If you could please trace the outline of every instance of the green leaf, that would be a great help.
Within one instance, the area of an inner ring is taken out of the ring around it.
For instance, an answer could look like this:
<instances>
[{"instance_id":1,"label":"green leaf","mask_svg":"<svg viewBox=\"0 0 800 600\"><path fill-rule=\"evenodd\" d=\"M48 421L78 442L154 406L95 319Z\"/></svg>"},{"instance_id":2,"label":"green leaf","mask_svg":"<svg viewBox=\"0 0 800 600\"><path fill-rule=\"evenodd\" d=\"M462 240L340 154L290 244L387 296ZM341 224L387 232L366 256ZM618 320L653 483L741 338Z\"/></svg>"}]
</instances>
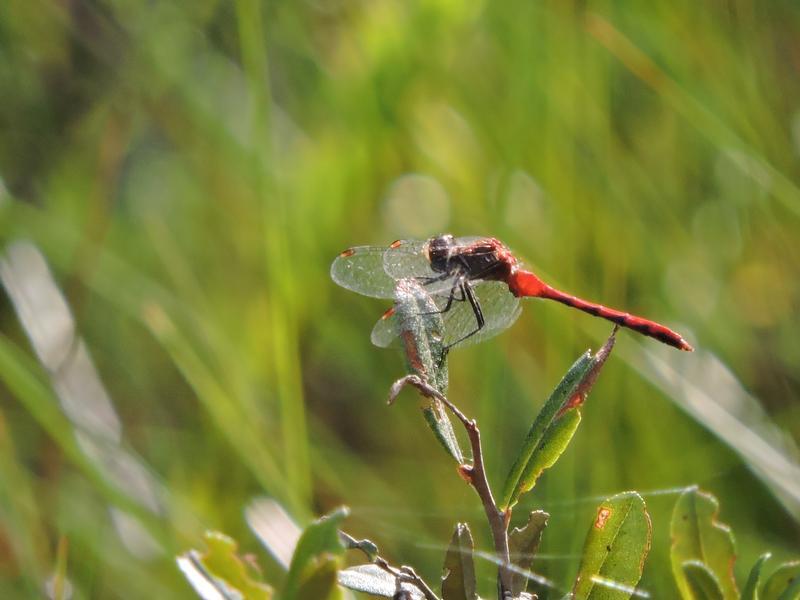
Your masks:
<instances>
[{"instance_id":1,"label":"green leaf","mask_svg":"<svg viewBox=\"0 0 800 600\"><path fill-rule=\"evenodd\" d=\"M305 575L300 583L295 597L299 599L330 600L342 600L342 591L338 584L338 572L341 566L341 558L328 554L322 554L316 563Z\"/></svg>"},{"instance_id":2,"label":"green leaf","mask_svg":"<svg viewBox=\"0 0 800 600\"><path fill-rule=\"evenodd\" d=\"M761 600L784 600L783 595L790 591L792 586L795 585L800 578L800 561L792 561L781 564L769 577L764 584L761 593Z\"/></svg>"},{"instance_id":3,"label":"green leaf","mask_svg":"<svg viewBox=\"0 0 800 600\"><path fill-rule=\"evenodd\" d=\"M684 573L683 566L685 562L694 560L704 563L716 577L725 599L738 599L739 594L733 573L735 557L735 541L729 527L717 521L719 506L715 496L692 488L684 492L677 501L673 513L671 525L672 546L671 557L673 573L679 590L684 598L691 598L689 584Z\"/></svg>"},{"instance_id":4,"label":"green leaf","mask_svg":"<svg viewBox=\"0 0 800 600\"><path fill-rule=\"evenodd\" d=\"M300 594L310 582L325 578L330 567L327 563L333 558L339 564L345 549L340 537L338 529L341 522L348 514L347 508L342 507L326 516L319 519L308 526L299 539L291 562L285 586L281 598L285 600L304 600L309 597Z\"/></svg>"},{"instance_id":5,"label":"green leaf","mask_svg":"<svg viewBox=\"0 0 800 600\"><path fill-rule=\"evenodd\" d=\"M338 577L339 584L353 590L387 598L393 598L397 590L397 585L395 577L378 566L373 564L366 564L345 569L340 571ZM424 596L416 587L408 583L404 583L401 588L409 594L411 600L423 600Z\"/></svg>"},{"instance_id":6,"label":"green leaf","mask_svg":"<svg viewBox=\"0 0 800 600\"><path fill-rule=\"evenodd\" d=\"M213 599L224 598L254 600L267 600L272 597L272 589L267 585L254 579L246 564L237 554L237 544L233 539L221 533L212 531L205 534L205 539L208 549L203 555L194 549L177 557L177 564L197 593L204 599Z\"/></svg>"},{"instance_id":7,"label":"green leaf","mask_svg":"<svg viewBox=\"0 0 800 600\"><path fill-rule=\"evenodd\" d=\"M548 427L538 446L531 456L527 465L520 479L518 496L532 489L544 471L553 466L567 448L581 421L581 413L579 408L572 408L567 411Z\"/></svg>"},{"instance_id":8,"label":"green leaf","mask_svg":"<svg viewBox=\"0 0 800 600\"><path fill-rule=\"evenodd\" d=\"M580 413L578 409L586 397L610 353L614 343L614 332L594 356L588 351L575 362L552 393L540 411L530 429L519 453L505 481L500 506L502 511L515 505L521 494L531 490L542 472L554 464L566 448L580 422Z\"/></svg>"},{"instance_id":9,"label":"green leaf","mask_svg":"<svg viewBox=\"0 0 800 600\"><path fill-rule=\"evenodd\" d=\"M538 510L530 513L527 523L521 528L515 528L510 532L508 540L510 561L515 566L524 571L528 571L531 566L549 517L549 513ZM526 590L528 579L524 574L515 571L512 575L512 581L511 590L512 596L516 597Z\"/></svg>"},{"instance_id":10,"label":"green leaf","mask_svg":"<svg viewBox=\"0 0 800 600\"><path fill-rule=\"evenodd\" d=\"M442 586L442 592L443 600L477 600L473 553L474 548L472 536L467 524L459 523L455 528L445 559Z\"/></svg>"},{"instance_id":11,"label":"green leaf","mask_svg":"<svg viewBox=\"0 0 800 600\"><path fill-rule=\"evenodd\" d=\"M768 551L762 555L756 562L750 572L744 589L741 596L741 600L760 600L759 589L762 569L767 560L772 556Z\"/></svg>"},{"instance_id":12,"label":"green leaf","mask_svg":"<svg viewBox=\"0 0 800 600\"><path fill-rule=\"evenodd\" d=\"M795 577L790 583L786 589L778 598L778 600L796 600L800 599L800 577Z\"/></svg>"},{"instance_id":13,"label":"green leaf","mask_svg":"<svg viewBox=\"0 0 800 600\"><path fill-rule=\"evenodd\" d=\"M442 394L446 396L448 383L448 373L442 313L426 290L414 279L401 279L396 283L394 323L403 345L407 371L417 375ZM427 399L423 411L424 417L436 438L449 454L461 465L464 461L464 457L450 419L441 401L435 398Z\"/></svg>"},{"instance_id":14,"label":"green leaf","mask_svg":"<svg viewBox=\"0 0 800 600\"><path fill-rule=\"evenodd\" d=\"M723 594L718 580L714 573L702 562L695 560L683 562L682 569L692 595L692 600L723 600Z\"/></svg>"},{"instance_id":15,"label":"green leaf","mask_svg":"<svg viewBox=\"0 0 800 600\"><path fill-rule=\"evenodd\" d=\"M589 372L592 362L591 354L588 350L571 367L545 403L533 423L527 435L520 452L505 481L500 509L504 510L515 504L520 494L523 483L522 476L532 456L562 405L572 396L582 378Z\"/></svg>"},{"instance_id":16,"label":"green leaf","mask_svg":"<svg viewBox=\"0 0 800 600\"><path fill-rule=\"evenodd\" d=\"M635 492L625 492L609 498L600 505L586 538L580 567L573 590L573 597L578 600L589 598L593 600L628 598L633 594L642 574L645 559L650 549L652 533L651 521L643 499Z\"/></svg>"}]
</instances>

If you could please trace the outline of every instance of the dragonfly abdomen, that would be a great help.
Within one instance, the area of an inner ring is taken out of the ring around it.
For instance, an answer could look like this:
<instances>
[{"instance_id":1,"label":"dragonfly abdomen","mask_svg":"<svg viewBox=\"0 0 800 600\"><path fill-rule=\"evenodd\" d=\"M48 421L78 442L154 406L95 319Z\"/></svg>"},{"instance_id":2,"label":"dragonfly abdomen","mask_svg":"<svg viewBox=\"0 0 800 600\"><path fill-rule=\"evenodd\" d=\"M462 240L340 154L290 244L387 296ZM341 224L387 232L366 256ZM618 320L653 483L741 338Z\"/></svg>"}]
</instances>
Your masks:
<instances>
[{"instance_id":1,"label":"dragonfly abdomen","mask_svg":"<svg viewBox=\"0 0 800 600\"><path fill-rule=\"evenodd\" d=\"M508 286L515 295L520 296L544 298L553 300L595 316L600 317L682 350L693 351L693 347L677 333L663 325L635 315L581 299L558 290L545 283L534 274L520 269L514 272Z\"/></svg>"}]
</instances>

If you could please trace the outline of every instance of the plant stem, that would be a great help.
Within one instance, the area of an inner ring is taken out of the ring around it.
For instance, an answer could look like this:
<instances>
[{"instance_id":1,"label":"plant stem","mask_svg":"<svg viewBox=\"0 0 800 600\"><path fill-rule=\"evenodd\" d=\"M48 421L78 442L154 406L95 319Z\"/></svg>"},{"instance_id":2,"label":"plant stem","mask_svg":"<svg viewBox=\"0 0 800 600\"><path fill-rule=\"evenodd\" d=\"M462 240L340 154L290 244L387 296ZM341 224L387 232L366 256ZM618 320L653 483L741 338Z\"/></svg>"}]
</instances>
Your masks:
<instances>
[{"instance_id":1,"label":"plant stem","mask_svg":"<svg viewBox=\"0 0 800 600\"><path fill-rule=\"evenodd\" d=\"M392 567L384 558L379 555L377 546L369 540L357 540L342 530L338 532L346 548L358 550L365 554L369 561L388 573L395 577L399 592L401 583L407 583L416 587L422 593L426 600L440 600L422 578L409 566Z\"/></svg>"},{"instance_id":2,"label":"plant stem","mask_svg":"<svg viewBox=\"0 0 800 600\"><path fill-rule=\"evenodd\" d=\"M480 432L476 421L468 418L440 392L415 375L408 375L394 382L390 390L389 405L393 402L402 389L408 385L415 387L422 395L440 400L464 426L470 442L473 458L473 465L462 465L461 470L480 498L492 533L494 548L500 562L498 573L501 599L505 592L511 590L511 582L512 572L509 568L510 561L509 556L506 513L498 509L489 485L484 466Z\"/></svg>"},{"instance_id":3,"label":"plant stem","mask_svg":"<svg viewBox=\"0 0 800 600\"><path fill-rule=\"evenodd\" d=\"M424 580L410 567L406 566L402 566L398 569L390 566L386 560L379 556L372 562L382 569L394 576L398 582L403 582L408 583L417 587L427 600L440 600L430 588Z\"/></svg>"}]
</instances>

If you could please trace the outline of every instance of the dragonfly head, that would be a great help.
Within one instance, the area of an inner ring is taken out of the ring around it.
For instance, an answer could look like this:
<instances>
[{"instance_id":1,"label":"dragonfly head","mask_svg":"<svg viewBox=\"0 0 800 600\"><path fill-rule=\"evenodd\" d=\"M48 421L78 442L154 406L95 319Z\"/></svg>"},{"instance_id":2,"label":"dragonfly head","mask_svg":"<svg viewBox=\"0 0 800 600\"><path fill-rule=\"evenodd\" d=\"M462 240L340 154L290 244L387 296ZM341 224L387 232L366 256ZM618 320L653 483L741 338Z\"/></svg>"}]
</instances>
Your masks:
<instances>
[{"instance_id":1,"label":"dragonfly head","mask_svg":"<svg viewBox=\"0 0 800 600\"><path fill-rule=\"evenodd\" d=\"M443 273L449 271L449 263L452 249L454 245L454 237L450 234L446 234L434 237L428 241L426 251L427 257L430 263L432 270Z\"/></svg>"}]
</instances>

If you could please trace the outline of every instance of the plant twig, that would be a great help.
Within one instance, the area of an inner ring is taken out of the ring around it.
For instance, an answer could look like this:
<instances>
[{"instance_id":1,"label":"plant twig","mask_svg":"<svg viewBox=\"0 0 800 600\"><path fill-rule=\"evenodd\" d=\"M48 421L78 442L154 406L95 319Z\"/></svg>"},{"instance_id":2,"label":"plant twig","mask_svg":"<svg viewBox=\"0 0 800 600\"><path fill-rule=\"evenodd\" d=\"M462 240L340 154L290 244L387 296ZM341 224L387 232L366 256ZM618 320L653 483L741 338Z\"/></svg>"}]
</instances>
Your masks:
<instances>
[{"instance_id":1,"label":"plant twig","mask_svg":"<svg viewBox=\"0 0 800 600\"><path fill-rule=\"evenodd\" d=\"M510 564L507 531L508 523L507 514L498 508L489 485L484 466L480 434L476 421L468 418L440 392L415 375L406 375L391 386L388 403L392 404L403 388L409 385L415 387L422 395L440 400L463 425L467 433L472 451L473 465L461 465L461 472L475 490L482 502L492 534L495 550L500 562L498 576L500 584L500 595L501 599L506 592L511 590L512 571L508 568Z\"/></svg>"},{"instance_id":2,"label":"plant twig","mask_svg":"<svg viewBox=\"0 0 800 600\"><path fill-rule=\"evenodd\" d=\"M427 600L440 600L430 588L424 580L409 566L402 566L398 569L393 567L382 557L378 556L373 562L379 567L390 574L395 577L398 582L408 583L417 587Z\"/></svg>"},{"instance_id":3,"label":"plant twig","mask_svg":"<svg viewBox=\"0 0 800 600\"><path fill-rule=\"evenodd\" d=\"M409 566L392 567L384 558L379 555L377 546L369 540L358 540L343 531L339 531L339 535L348 549L354 549L359 550L364 553L368 560L394 577L395 577L398 587L398 591L401 591L399 587L401 583L407 583L417 587L427 600L440 600L422 578Z\"/></svg>"}]
</instances>

